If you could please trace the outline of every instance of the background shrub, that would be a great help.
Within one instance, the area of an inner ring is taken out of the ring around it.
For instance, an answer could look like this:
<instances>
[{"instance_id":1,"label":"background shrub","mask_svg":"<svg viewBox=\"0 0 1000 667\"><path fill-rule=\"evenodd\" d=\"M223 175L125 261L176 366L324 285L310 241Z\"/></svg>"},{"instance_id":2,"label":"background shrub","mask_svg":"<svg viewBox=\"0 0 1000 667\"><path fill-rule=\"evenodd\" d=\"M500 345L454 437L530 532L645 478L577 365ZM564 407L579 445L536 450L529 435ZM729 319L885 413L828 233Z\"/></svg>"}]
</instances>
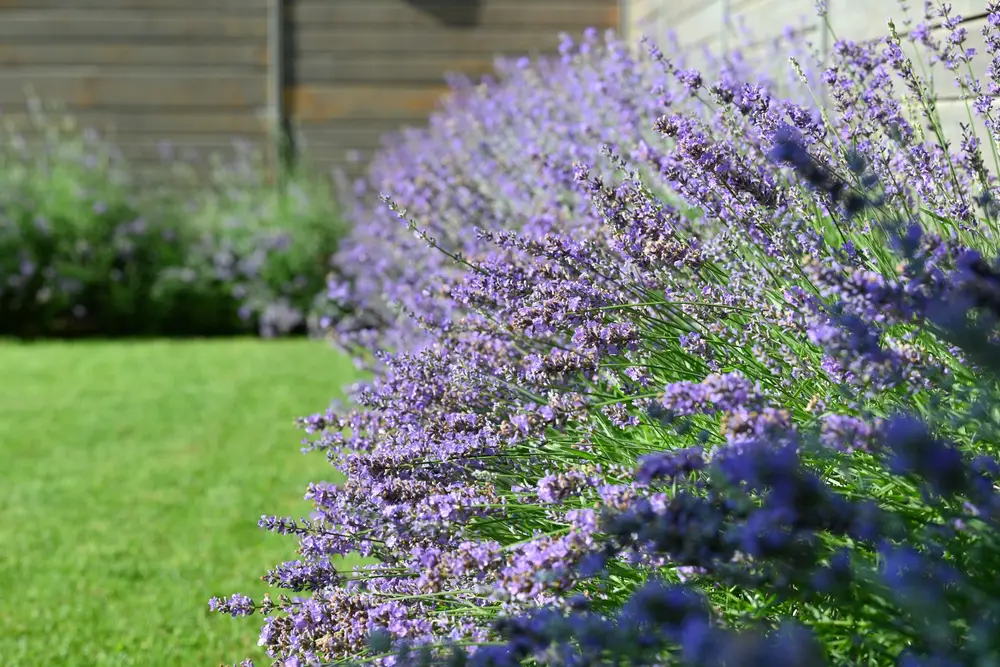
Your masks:
<instances>
[{"instance_id":1,"label":"background shrub","mask_svg":"<svg viewBox=\"0 0 1000 667\"><path fill-rule=\"evenodd\" d=\"M56 123L33 103L31 144L10 124L5 125L0 136L0 199L3 203L0 225L0 333L26 336L67 335L83 333L138 334L155 332L168 316L170 309L147 298L164 268L179 262L183 254L182 235L178 234L177 222L162 209L148 205L138 197L127 166L113 148L88 131L79 131L68 118Z\"/></svg>"},{"instance_id":2,"label":"background shrub","mask_svg":"<svg viewBox=\"0 0 1000 667\"><path fill-rule=\"evenodd\" d=\"M287 172L282 190L271 183L259 156L251 148L238 146L227 160L214 155L209 178L197 177L187 165L175 164L176 178L152 188L139 182L113 145L90 130L80 130L69 117L57 120L33 101L29 143L14 126L6 126L0 136L0 199L3 203L0 230L0 334L24 336L100 335L217 335L252 332L267 336L304 332L306 316L330 269L329 261L344 230L327 179L298 170Z\"/></svg>"},{"instance_id":3,"label":"background shrub","mask_svg":"<svg viewBox=\"0 0 1000 667\"><path fill-rule=\"evenodd\" d=\"M183 262L165 272L157 289L163 294L189 285L201 293L219 291L236 306L235 312L240 322L254 327L265 336L305 331L307 317L332 268L331 259L346 228L335 206L330 181L310 174L305 169L291 169L284 174L285 188L279 189L269 184L259 155L244 145L232 161L215 161L208 180L180 209L187 222L189 240Z\"/></svg>"}]
</instances>

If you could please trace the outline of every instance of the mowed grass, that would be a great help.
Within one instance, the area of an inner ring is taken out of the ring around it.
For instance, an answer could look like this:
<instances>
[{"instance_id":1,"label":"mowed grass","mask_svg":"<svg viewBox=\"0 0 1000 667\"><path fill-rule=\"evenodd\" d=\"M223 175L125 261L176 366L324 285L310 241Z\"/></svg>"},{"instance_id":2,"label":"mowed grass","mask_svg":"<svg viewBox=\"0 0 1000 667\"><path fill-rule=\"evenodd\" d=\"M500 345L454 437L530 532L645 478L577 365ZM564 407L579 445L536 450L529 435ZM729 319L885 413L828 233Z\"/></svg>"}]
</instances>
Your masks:
<instances>
[{"instance_id":1,"label":"mowed grass","mask_svg":"<svg viewBox=\"0 0 1000 667\"><path fill-rule=\"evenodd\" d=\"M356 376L352 363L321 342L240 340L18 344L0 341L0 667L214 665L253 657L261 664L270 664L256 644L259 619L235 619L206 611L208 597L241 591L255 597L270 589L258 578L272 565L295 558L296 539L265 532L255 525L261 514L306 516L311 508L302 498L308 481L333 480L334 472L321 454L302 455L294 418L322 410Z\"/></svg>"}]
</instances>

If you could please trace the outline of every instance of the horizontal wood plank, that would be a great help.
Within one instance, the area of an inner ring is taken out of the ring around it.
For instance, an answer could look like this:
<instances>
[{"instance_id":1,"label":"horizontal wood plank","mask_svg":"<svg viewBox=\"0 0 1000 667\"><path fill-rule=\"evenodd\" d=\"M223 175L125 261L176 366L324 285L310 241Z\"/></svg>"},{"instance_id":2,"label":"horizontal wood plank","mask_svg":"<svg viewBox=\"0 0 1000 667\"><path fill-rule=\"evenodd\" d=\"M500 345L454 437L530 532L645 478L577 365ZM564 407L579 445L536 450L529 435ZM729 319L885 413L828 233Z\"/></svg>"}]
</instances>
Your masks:
<instances>
[{"instance_id":1,"label":"horizontal wood plank","mask_svg":"<svg viewBox=\"0 0 1000 667\"><path fill-rule=\"evenodd\" d=\"M329 143L346 145L347 137L354 135L361 137L362 145L371 139L414 129L426 128L429 122L425 114L413 118L349 119L334 123L328 122L295 122L291 124L291 131L297 141L301 139L315 142L319 144Z\"/></svg>"},{"instance_id":2,"label":"horizontal wood plank","mask_svg":"<svg viewBox=\"0 0 1000 667\"><path fill-rule=\"evenodd\" d=\"M159 160L144 163L134 161L130 163L131 174L134 180L141 185L152 188L163 188L191 190L197 190L203 186L204 180L210 171L210 166L205 163L183 164L177 163L173 164L165 163Z\"/></svg>"},{"instance_id":3,"label":"horizontal wood plank","mask_svg":"<svg viewBox=\"0 0 1000 667\"><path fill-rule=\"evenodd\" d=\"M44 39L81 40L175 40L206 39L213 42L227 39L266 40L268 23L260 16L244 16L239 12L207 12L116 10L65 10L7 10L0 12L0 39L9 42L26 42Z\"/></svg>"},{"instance_id":4,"label":"horizontal wood plank","mask_svg":"<svg viewBox=\"0 0 1000 667\"><path fill-rule=\"evenodd\" d=\"M146 11L169 10L185 10L193 12L199 11L238 10L241 15L266 13L268 0L86 0L87 10L141 10ZM0 0L0 12L11 10L79 10L83 0Z\"/></svg>"},{"instance_id":5,"label":"horizontal wood plank","mask_svg":"<svg viewBox=\"0 0 1000 667\"><path fill-rule=\"evenodd\" d=\"M262 151L266 145L263 140L254 141L244 138L226 136L206 138L195 141L187 141L147 138L134 138L127 141L120 140L107 144L111 153L123 157L129 167L145 165L167 165L178 162L202 163L210 164L213 157L230 162L248 146L257 151ZM28 150L37 153L44 152L49 144L38 135L26 134L19 136Z\"/></svg>"},{"instance_id":6,"label":"horizontal wood plank","mask_svg":"<svg viewBox=\"0 0 1000 667\"><path fill-rule=\"evenodd\" d=\"M230 147L238 144L265 145L268 141L268 134L259 128L256 132L243 133L237 132L220 132L180 133L154 130L150 132L136 133L126 133L121 131L109 130L100 134L101 139L115 146L171 146L176 148L210 146L223 146Z\"/></svg>"},{"instance_id":7,"label":"horizontal wood plank","mask_svg":"<svg viewBox=\"0 0 1000 667\"><path fill-rule=\"evenodd\" d=\"M478 78L494 71L494 59L492 55L432 54L419 54L403 57L374 53L362 56L343 54L307 54L290 63L288 78L295 83L343 82L381 84L404 83L425 83L442 84L447 73L461 73L471 77Z\"/></svg>"},{"instance_id":8,"label":"horizontal wood plank","mask_svg":"<svg viewBox=\"0 0 1000 667\"><path fill-rule=\"evenodd\" d=\"M226 160L237 154L237 148L242 140L236 136L196 142L183 142L160 139L154 140L117 141L115 145L128 162L147 163L180 161L197 162L209 162L213 155ZM265 145L261 142L253 145L262 151Z\"/></svg>"},{"instance_id":9,"label":"horizontal wood plank","mask_svg":"<svg viewBox=\"0 0 1000 667\"><path fill-rule=\"evenodd\" d=\"M339 146L308 146L303 153L302 157L308 165L314 166L318 164L331 165L335 164L352 165L356 163L366 164L370 162L372 157L379 147L375 146L344 147Z\"/></svg>"},{"instance_id":10,"label":"horizontal wood plank","mask_svg":"<svg viewBox=\"0 0 1000 667\"><path fill-rule=\"evenodd\" d=\"M578 27L616 27L618 20L617 2L613 0L564 0L541 2L534 0L485 0L480 3L471 2L461 3L445 0L423 3L415 3L404 0L341 0L337 2L300 0L289 5L288 16L291 21L305 25L350 26L383 28L392 27L423 28L441 25L452 25L459 29L466 26L523 27L549 27L557 30Z\"/></svg>"},{"instance_id":11,"label":"horizontal wood plank","mask_svg":"<svg viewBox=\"0 0 1000 667\"><path fill-rule=\"evenodd\" d=\"M232 153L237 146L248 146L262 151L269 143L268 137L262 133L242 135L234 133L183 135L155 132L148 134L137 134L123 135L119 133L101 133L87 138L87 145L103 145L113 151L119 151L127 157L134 157L139 160L160 159L168 159L190 152L199 155L206 155L218 151ZM25 141L28 146L43 146L42 133L34 131L16 132L19 141ZM60 135L60 143L73 144L73 138ZM5 140L13 135L6 129L1 133Z\"/></svg>"},{"instance_id":12,"label":"horizontal wood plank","mask_svg":"<svg viewBox=\"0 0 1000 667\"><path fill-rule=\"evenodd\" d=\"M333 176L334 172L339 170L344 172L349 179L366 178L372 155L370 154L360 154L358 160L351 159L347 156L341 155L308 156L303 164L315 173Z\"/></svg>"},{"instance_id":13,"label":"horizontal wood plank","mask_svg":"<svg viewBox=\"0 0 1000 667\"><path fill-rule=\"evenodd\" d=\"M380 148L385 142L390 140L397 128L388 129L384 131L368 129L362 130L337 127L311 131L307 130L300 133L296 145L312 155L341 152L353 150L363 150L368 151Z\"/></svg>"},{"instance_id":14,"label":"horizontal wood plank","mask_svg":"<svg viewBox=\"0 0 1000 667\"><path fill-rule=\"evenodd\" d=\"M104 74L91 68L83 68L75 73L68 67L58 74L46 75L26 75L23 70L0 70L0 105L23 105L27 94L32 94L41 100L62 102L74 108L112 107L117 106L171 108L260 108L267 102L264 77L249 75L213 75L209 73L181 75L164 75L138 74L116 75Z\"/></svg>"},{"instance_id":15,"label":"horizontal wood plank","mask_svg":"<svg viewBox=\"0 0 1000 667\"><path fill-rule=\"evenodd\" d=\"M56 110L40 116L31 114L19 107L6 109L0 120L17 128L32 128L39 124L43 127L93 128L99 132L115 135L218 134L252 135L266 131L266 123L262 115L245 111L212 112L183 110L176 113L167 113L159 109L145 110L106 108L98 110L75 109L70 115Z\"/></svg>"},{"instance_id":16,"label":"horizontal wood plank","mask_svg":"<svg viewBox=\"0 0 1000 667\"><path fill-rule=\"evenodd\" d=\"M364 53L402 54L421 53L453 53L486 54L507 53L511 54L552 52L559 46L559 30L553 29L503 29L490 26L460 31L446 28L415 28L355 29L303 26L300 30L288 36L291 52L297 56L301 54L334 53L358 55ZM570 34L582 34L582 29L575 32Z\"/></svg>"},{"instance_id":17,"label":"horizontal wood plank","mask_svg":"<svg viewBox=\"0 0 1000 667\"><path fill-rule=\"evenodd\" d=\"M204 161L187 163L181 162L170 164L165 164L157 162L147 163L134 163L130 165L134 182L143 189L145 193L163 192L186 193L203 193L207 182L211 182L213 170L211 165ZM263 175L265 179L269 178L269 172ZM324 173L319 176L328 176Z\"/></svg>"},{"instance_id":18,"label":"horizontal wood plank","mask_svg":"<svg viewBox=\"0 0 1000 667\"><path fill-rule=\"evenodd\" d=\"M390 119L377 121L371 120L344 122L335 124L323 123L301 123L295 129L296 133L300 135L307 141L316 145L371 146L378 146L380 139L410 128L426 126L426 121L420 122L412 122Z\"/></svg>"},{"instance_id":19,"label":"horizontal wood plank","mask_svg":"<svg viewBox=\"0 0 1000 667\"><path fill-rule=\"evenodd\" d=\"M267 63L267 47L263 44L220 43L167 44L117 43L111 42L68 44L60 42L50 43L20 43L0 42L0 67L61 66L96 65L104 66L113 65L172 67L208 67L226 65L251 70L265 71Z\"/></svg>"},{"instance_id":20,"label":"horizontal wood plank","mask_svg":"<svg viewBox=\"0 0 1000 667\"><path fill-rule=\"evenodd\" d=\"M291 118L300 122L319 121L340 121L350 119L410 119L433 111L450 89L444 86L410 86L346 85L304 85L287 88L285 92L285 106Z\"/></svg>"}]
</instances>

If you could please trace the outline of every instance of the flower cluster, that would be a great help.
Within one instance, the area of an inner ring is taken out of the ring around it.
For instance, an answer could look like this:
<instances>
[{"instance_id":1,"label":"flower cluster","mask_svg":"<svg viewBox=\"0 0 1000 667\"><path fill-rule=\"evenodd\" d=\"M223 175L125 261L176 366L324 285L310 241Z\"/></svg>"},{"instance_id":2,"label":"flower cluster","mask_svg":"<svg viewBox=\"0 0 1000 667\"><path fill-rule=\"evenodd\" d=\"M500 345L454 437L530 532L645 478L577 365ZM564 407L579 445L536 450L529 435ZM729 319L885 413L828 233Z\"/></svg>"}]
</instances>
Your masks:
<instances>
[{"instance_id":1,"label":"flower cluster","mask_svg":"<svg viewBox=\"0 0 1000 667\"><path fill-rule=\"evenodd\" d=\"M943 509L947 502L961 496L966 504L950 525L908 527L902 510L849 499L802 464L807 447L793 448L765 441L718 457L704 483L679 491L662 507L639 498L624 510L607 512L601 528L610 538L595 557L610 563L622 549L639 545L666 558L674 583L659 578L636 588L614 613L598 613L591 599L576 597L563 611L546 606L519 616L497 618L492 629L500 641L472 652L455 645L418 652L406 641L379 631L370 640L377 651L394 646L396 665L455 664L457 654L468 665L518 664L531 659L555 665L596 664L679 664L692 667L771 664L791 665L856 664L867 657L877 657L881 664L978 664L995 660L1000 650L1000 602L995 591L979 589L996 560L996 532L1000 525L1000 464L995 457L965 462L954 445L932 440L919 420L904 416L891 420L883 439L893 474L920 482L937 493L935 505ZM694 572L694 580L787 599L794 596L824 619L819 622L792 621L779 607L758 609L753 619L741 617L697 590L680 571ZM848 651L833 657L828 647L848 639ZM979 555L990 559L991 566L972 561ZM969 544L975 538L987 540L989 546Z\"/></svg>"},{"instance_id":2,"label":"flower cluster","mask_svg":"<svg viewBox=\"0 0 1000 667\"><path fill-rule=\"evenodd\" d=\"M565 43L558 59L501 63L494 80L462 83L427 128L397 136L374 163L353 204L355 229L336 257L346 277L329 285L329 296L350 312L330 334L375 375L354 389L351 402L302 420L306 449L324 451L345 482L310 486L311 518L263 517L262 527L297 536L301 561L271 577L281 586L310 584L311 597L272 606L260 642L275 664L317 664L358 659L363 635L376 637L382 663L550 663L833 664L986 664L998 658L996 457L998 437L996 358L996 226L992 202L996 181L978 167L975 142L964 142L965 158L922 124L935 117L926 82L905 52L922 49L933 68L966 56L925 37L930 27L866 44L837 41L827 62L813 63L800 43L789 80L770 79L737 53L718 58L700 73L654 46L639 56L612 36ZM333 573L331 559L357 552L378 563ZM926 24L957 32L956 16L930 9Z\"/></svg>"}]
</instances>

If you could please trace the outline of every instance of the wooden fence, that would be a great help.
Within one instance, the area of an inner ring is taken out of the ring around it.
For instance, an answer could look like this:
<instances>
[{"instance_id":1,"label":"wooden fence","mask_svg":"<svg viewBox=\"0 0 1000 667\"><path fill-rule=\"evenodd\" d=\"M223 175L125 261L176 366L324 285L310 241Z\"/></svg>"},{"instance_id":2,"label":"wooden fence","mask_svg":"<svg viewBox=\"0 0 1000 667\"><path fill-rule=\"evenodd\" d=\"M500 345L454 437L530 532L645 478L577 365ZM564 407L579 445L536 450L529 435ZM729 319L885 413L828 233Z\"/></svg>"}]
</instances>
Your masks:
<instances>
[{"instance_id":1,"label":"wooden fence","mask_svg":"<svg viewBox=\"0 0 1000 667\"><path fill-rule=\"evenodd\" d=\"M0 0L0 111L16 122L23 113L26 89L44 101L62 102L84 125L110 132L128 159L142 172L157 176L164 169L164 153L191 158L229 149L237 137L268 150L270 127L290 126L301 132L307 150L319 168L344 167L356 174L385 132L422 122L445 91L444 72L455 71L475 76L490 72L495 55L537 54L555 51L559 32L581 33L586 27L617 27L619 18L616 0ZM348 160L353 152L363 157L359 165Z\"/></svg>"},{"instance_id":2,"label":"wooden fence","mask_svg":"<svg viewBox=\"0 0 1000 667\"><path fill-rule=\"evenodd\" d=\"M579 34L589 26L616 27L618 21L616 0L338 0L297 0L288 7L288 45L286 97L288 116L298 122L308 151L323 166L341 165L346 150L370 153L385 132L406 124L419 124L445 92L442 73L451 70L477 76L490 72L496 54L533 54L556 51L559 31Z\"/></svg>"}]
</instances>

